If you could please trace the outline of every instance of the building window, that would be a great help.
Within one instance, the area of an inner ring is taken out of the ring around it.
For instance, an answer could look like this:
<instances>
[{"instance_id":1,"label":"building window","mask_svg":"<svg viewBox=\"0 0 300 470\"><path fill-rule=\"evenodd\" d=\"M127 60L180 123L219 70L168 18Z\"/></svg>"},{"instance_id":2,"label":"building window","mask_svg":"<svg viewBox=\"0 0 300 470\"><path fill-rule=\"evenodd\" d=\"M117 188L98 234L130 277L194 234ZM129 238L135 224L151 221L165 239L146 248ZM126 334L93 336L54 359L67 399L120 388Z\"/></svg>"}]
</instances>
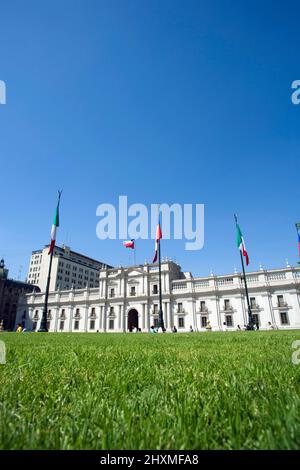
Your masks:
<instances>
[{"instance_id":1,"label":"building window","mask_svg":"<svg viewBox=\"0 0 300 470\"><path fill-rule=\"evenodd\" d=\"M252 314L253 323L256 324L260 325L260 321L259 316L258 314Z\"/></svg>"},{"instance_id":2,"label":"building window","mask_svg":"<svg viewBox=\"0 0 300 470\"><path fill-rule=\"evenodd\" d=\"M231 310L230 300L229 299L225 299L224 302L224 308L225 312L227 310Z\"/></svg>"},{"instance_id":3,"label":"building window","mask_svg":"<svg viewBox=\"0 0 300 470\"><path fill-rule=\"evenodd\" d=\"M155 318L154 321L154 327L157 328L158 326L158 318Z\"/></svg>"},{"instance_id":4,"label":"building window","mask_svg":"<svg viewBox=\"0 0 300 470\"><path fill-rule=\"evenodd\" d=\"M207 316L201 316L201 326L202 328L206 328L207 324Z\"/></svg>"},{"instance_id":5,"label":"building window","mask_svg":"<svg viewBox=\"0 0 300 470\"><path fill-rule=\"evenodd\" d=\"M158 314L158 305L156 304L154 304L153 309L153 314Z\"/></svg>"},{"instance_id":6,"label":"building window","mask_svg":"<svg viewBox=\"0 0 300 470\"><path fill-rule=\"evenodd\" d=\"M184 317L179 317L178 320L178 327L180 328L184 328Z\"/></svg>"},{"instance_id":7,"label":"building window","mask_svg":"<svg viewBox=\"0 0 300 470\"><path fill-rule=\"evenodd\" d=\"M90 320L90 329L93 330L95 329L95 320Z\"/></svg>"},{"instance_id":8,"label":"building window","mask_svg":"<svg viewBox=\"0 0 300 470\"><path fill-rule=\"evenodd\" d=\"M114 329L114 321L115 320L111 319L109 321L109 329L112 330Z\"/></svg>"},{"instance_id":9,"label":"building window","mask_svg":"<svg viewBox=\"0 0 300 470\"><path fill-rule=\"evenodd\" d=\"M110 307L110 315L114 315L114 307Z\"/></svg>"},{"instance_id":10,"label":"building window","mask_svg":"<svg viewBox=\"0 0 300 470\"><path fill-rule=\"evenodd\" d=\"M182 303L178 303L178 313L182 313L183 311L183 304Z\"/></svg>"},{"instance_id":11,"label":"building window","mask_svg":"<svg viewBox=\"0 0 300 470\"><path fill-rule=\"evenodd\" d=\"M61 321L60 322L59 328L61 332L62 331L64 330L64 321L63 320Z\"/></svg>"},{"instance_id":12,"label":"building window","mask_svg":"<svg viewBox=\"0 0 300 470\"><path fill-rule=\"evenodd\" d=\"M225 320L226 318L226 326L229 327L233 327L233 320L232 315L226 315Z\"/></svg>"},{"instance_id":13,"label":"building window","mask_svg":"<svg viewBox=\"0 0 300 470\"><path fill-rule=\"evenodd\" d=\"M205 301L201 301L200 304L200 312L205 312L206 310L206 305Z\"/></svg>"},{"instance_id":14,"label":"building window","mask_svg":"<svg viewBox=\"0 0 300 470\"><path fill-rule=\"evenodd\" d=\"M158 285L156 284L153 285L152 293L154 294L158 294Z\"/></svg>"},{"instance_id":15,"label":"building window","mask_svg":"<svg viewBox=\"0 0 300 470\"><path fill-rule=\"evenodd\" d=\"M135 286L131 286L130 290L130 294L131 296L135 296L136 294L136 290Z\"/></svg>"},{"instance_id":16,"label":"building window","mask_svg":"<svg viewBox=\"0 0 300 470\"><path fill-rule=\"evenodd\" d=\"M115 290L116 289L112 288L110 290L110 296L111 298L115 297Z\"/></svg>"},{"instance_id":17,"label":"building window","mask_svg":"<svg viewBox=\"0 0 300 470\"><path fill-rule=\"evenodd\" d=\"M79 320L75 320L74 325L74 330L78 330L79 328Z\"/></svg>"},{"instance_id":18,"label":"building window","mask_svg":"<svg viewBox=\"0 0 300 470\"><path fill-rule=\"evenodd\" d=\"M91 312L91 316L95 316L96 315L95 311L95 307L92 307Z\"/></svg>"},{"instance_id":19,"label":"building window","mask_svg":"<svg viewBox=\"0 0 300 470\"><path fill-rule=\"evenodd\" d=\"M47 326L47 330L51 330L50 329L51 322L49 321L48 320L46 324Z\"/></svg>"},{"instance_id":20,"label":"building window","mask_svg":"<svg viewBox=\"0 0 300 470\"><path fill-rule=\"evenodd\" d=\"M283 297L283 295L278 295L277 297L277 301L278 307L284 307L285 305Z\"/></svg>"},{"instance_id":21,"label":"building window","mask_svg":"<svg viewBox=\"0 0 300 470\"><path fill-rule=\"evenodd\" d=\"M255 297L250 297L250 304L251 308L256 308L256 301Z\"/></svg>"},{"instance_id":22,"label":"building window","mask_svg":"<svg viewBox=\"0 0 300 470\"><path fill-rule=\"evenodd\" d=\"M284 325L288 325L289 323L288 315L287 312L280 312L280 316L281 324Z\"/></svg>"}]
</instances>

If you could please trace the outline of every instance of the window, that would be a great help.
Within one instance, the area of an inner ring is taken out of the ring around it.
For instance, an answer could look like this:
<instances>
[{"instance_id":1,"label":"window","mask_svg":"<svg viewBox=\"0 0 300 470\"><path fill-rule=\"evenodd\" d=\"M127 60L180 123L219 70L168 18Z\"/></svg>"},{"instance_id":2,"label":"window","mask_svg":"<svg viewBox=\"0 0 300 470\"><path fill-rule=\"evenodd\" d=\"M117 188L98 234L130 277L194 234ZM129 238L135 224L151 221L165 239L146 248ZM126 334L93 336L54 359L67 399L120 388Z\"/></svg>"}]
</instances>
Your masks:
<instances>
[{"instance_id":1,"label":"window","mask_svg":"<svg viewBox=\"0 0 300 470\"><path fill-rule=\"evenodd\" d=\"M156 304L154 304L153 309L153 314L158 314L158 305Z\"/></svg>"},{"instance_id":2,"label":"window","mask_svg":"<svg viewBox=\"0 0 300 470\"><path fill-rule=\"evenodd\" d=\"M154 283L152 293L154 294L158 294L158 286L159 285L155 284Z\"/></svg>"},{"instance_id":3,"label":"window","mask_svg":"<svg viewBox=\"0 0 300 470\"><path fill-rule=\"evenodd\" d=\"M50 326L51 322L49 321L48 320L46 324L47 326L47 330L50 330Z\"/></svg>"},{"instance_id":4,"label":"window","mask_svg":"<svg viewBox=\"0 0 300 470\"><path fill-rule=\"evenodd\" d=\"M115 320L111 319L109 321L109 329L112 330L114 329L114 321Z\"/></svg>"},{"instance_id":5,"label":"window","mask_svg":"<svg viewBox=\"0 0 300 470\"><path fill-rule=\"evenodd\" d=\"M207 324L207 316L202 316L201 319L201 326L202 328L206 328Z\"/></svg>"},{"instance_id":6,"label":"window","mask_svg":"<svg viewBox=\"0 0 300 470\"><path fill-rule=\"evenodd\" d=\"M154 326L155 328L158 327L158 318L155 318L154 321Z\"/></svg>"},{"instance_id":7,"label":"window","mask_svg":"<svg viewBox=\"0 0 300 470\"><path fill-rule=\"evenodd\" d=\"M61 321L60 322L59 328L62 332L64 329L64 321L63 320Z\"/></svg>"},{"instance_id":8,"label":"window","mask_svg":"<svg viewBox=\"0 0 300 470\"><path fill-rule=\"evenodd\" d=\"M277 302L279 307L283 307L284 306L284 302L283 295L278 295L277 298Z\"/></svg>"},{"instance_id":9,"label":"window","mask_svg":"<svg viewBox=\"0 0 300 470\"><path fill-rule=\"evenodd\" d=\"M114 315L114 307L110 307L110 315Z\"/></svg>"},{"instance_id":10,"label":"window","mask_svg":"<svg viewBox=\"0 0 300 470\"><path fill-rule=\"evenodd\" d=\"M231 315L226 315L226 326L229 327L233 327L233 319Z\"/></svg>"},{"instance_id":11,"label":"window","mask_svg":"<svg viewBox=\"0 0 300 470\"><path fill-rule=\"evenodd\" d=\"M93 330L95 329L95 320L90 320L90 329Z\"/></svg>"},{"instance_id":12,"label":"window","mask_svg":"<svg viewBox=\"0 0 300 470\"><path fill-rule=\"evenodd\" d=\"M251 308L256 308L256 301L255 297L250 297L250 304Z\"/></svg>"},{"instance_id":13,"label":"window","mask_svg":"<svg viewBox=\"0 0 300 470\"><path fill-rule=\"evenodd\" d=\"M74 325L74 330L78 330L79 328L79 320L75 320Z\"/></svg>"},{"instance_id":14,"label":"window","mask_svg":"<svg viewBox=\"0 0 300 470\"><path fill-rule=\"evenodd\" d=\"M95 311L95 307L92 307L91 312L91 316L95 316L96 315Z\"/></svg>"},{"instance_id":15,"label":"window","mask_svg":"<svg viewBox=\"0 0 300 470\"><path fill-rule=\"evenodd\" d=\"M229 299L225 299L224 302L224 309L226 310L230 310L231 308L230 304L230 300Z\"/></svg>"},{"instance_id":16,"label":"window","mask_svg":"<svg viewBox=\"0 0 300 470\"><path fill-rule=\"evenodd\" d=\"M112 288L110 290L110 297L114 297L115 295L115 290L116 289Z\"/></svg>"},{"instance_id":17,"label":"window","mask_svg":"<svg viewBox=\"0 0 300 470\"><path fill-rule=\"evenodd\" d=\"M261 325L260 324L260 319L258 314L252 314L253 322L255 324Z\"/></svg>"},{"instance_id":18,"label":"window","mask_svg":"<svg viewBox=\"0 0 300 470\"><path fill-rule=\"evenodd\" d=\"M178 312L181 313L183 312L183 308L182 303L178 303Z\"/></svg>"},{"instance_id":19,"label":"window","mask_svg":"<svg viewBox=\"0 0 300 470\"><path fill-rule=\"evenodd\" d=\"M179 317L178 320L178 327L180 328L184 328L184 317Z\"/></svg>"},{"instance_id":20,"label":"window","mask_svg":"<svg viewBox=\"0 0 300 470\"><path fill-rule=\"evenodd\" d=\"M200 310L201 312L205 312L206 310L206 306L205 301L201 301L200 304Z\"/></svg>"},{"instance_id":21,"label":"window","mask_svg":"<svg viewBox=\"0 0 300 470\"><path fill-rule=\"evenodd\" d=\"M136 294L136 290L135 286L131 286L130 290L130 294L131 296L135 296Z\"/></svg>"},{"instance_id":22,"label":"window","mask_svg":"<svg viewBox=\"0 0 300 470\"><path fill-rule=\"evenodd\" d=\"M280 316L281 324L284 325L288 325L289 323L288 315L287 312L280 312Z\"/></svg>"}]
</instances>

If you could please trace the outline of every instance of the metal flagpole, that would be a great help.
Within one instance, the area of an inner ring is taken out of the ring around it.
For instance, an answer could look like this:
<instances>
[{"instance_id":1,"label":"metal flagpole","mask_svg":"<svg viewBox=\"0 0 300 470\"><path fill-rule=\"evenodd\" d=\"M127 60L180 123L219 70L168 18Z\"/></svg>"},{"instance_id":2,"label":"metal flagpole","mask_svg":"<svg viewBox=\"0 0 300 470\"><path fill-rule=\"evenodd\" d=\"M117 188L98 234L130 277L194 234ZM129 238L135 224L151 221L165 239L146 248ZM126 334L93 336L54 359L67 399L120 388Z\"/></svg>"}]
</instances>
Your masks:
<instances>
[{"instance_id":1,"label":"metal flagpole","mask_svg":"<svg viewBox=\"0 0 300 470\"><path fill-rule=\"evenodd\" d=\"M133 240L134 244L134 250L133 248L134 254L134 264L136 267L136 240L135 239Z\"/></svg>"},{"instance_id":2,"label":"metal flagpole","mask_svg":"<svg viewBox=\"0 0 300 470\"><path fill-rule=\"evenodd\" d=\"M248 321L249 329L253 330L253 317L250 303L248 290L246 277L244 263L242 252L240 251L241 264L242 264L243 277L245 288L247 302L248 312ZM236 227L238 222L237 220L237 216L235 213L234 218L235 216Z\"/></svg>"},{"instance_id":3,"label":"metal flagpole","mask_svg":"<svg viewBox=\"0 0 300 470\"><path fill-rule=\"evenodd\" d=\"M48 274L46 289L45 295L45 299L42 317L40 327L38 331L39 332L48 332L47 323L48 300L50 284L51 277L52 261L53 259L54 247L50 255L50 260ZM62 191L58 191L58 193L59 193L57 206L59 206L60 200L61 195Z\"/></svg>"},{"instance_id":4,"label":"metal flagpole","mask_svg":"<svg viewBox=\"0 0 300 470\"><path fill-rule=\"evenodd\" d=\"M160 243L161 239L159 239L158 242L158 251L159 271L159 304L158 323L158 327L162 327L162 331L165 331L163 315L162 302L162 291L161 272L161 248ZM158 213L158 224L160 224L160 217Z\"/></svg>"}]
</instances>

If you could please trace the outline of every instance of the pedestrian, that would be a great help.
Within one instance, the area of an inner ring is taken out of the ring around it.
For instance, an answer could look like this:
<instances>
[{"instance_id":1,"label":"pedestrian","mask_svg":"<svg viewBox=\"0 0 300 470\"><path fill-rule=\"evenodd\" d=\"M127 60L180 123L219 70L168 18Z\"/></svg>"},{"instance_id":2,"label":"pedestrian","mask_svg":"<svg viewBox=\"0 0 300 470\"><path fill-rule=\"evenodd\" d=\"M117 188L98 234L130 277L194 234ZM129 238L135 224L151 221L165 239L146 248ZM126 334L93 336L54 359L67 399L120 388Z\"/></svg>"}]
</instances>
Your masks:
<instances>
[{"instance_id":1,"label":"pedestrian","mask_svg":"<svg viewBox=\"0 0 300 470\"><path fill-rule=\"evenodd\" d=\"M227 327L226 322L223 322L222 328L223 332L226 332L227 331Z\"/></svg>"},{"instance_id":2,"label":"pedestrian","mask_svg":"<svg viewBox=\"0 0 300 470\"><path fill-rule=\"evenodd\" d=\"M172 329L173 334L174 333L177 333L177 329L175 325L174 325Z\"/></svg>"},{"instance_id":3,"label":"pedestrian","mask_svg":"<svg viewBox=\"0 0 300 470\"><path fill-rule=\"evenodd\" d=\"M194 332L192 325L190 326L190 330L188 331L193 332Z\"/></svg>"}]
</instances>

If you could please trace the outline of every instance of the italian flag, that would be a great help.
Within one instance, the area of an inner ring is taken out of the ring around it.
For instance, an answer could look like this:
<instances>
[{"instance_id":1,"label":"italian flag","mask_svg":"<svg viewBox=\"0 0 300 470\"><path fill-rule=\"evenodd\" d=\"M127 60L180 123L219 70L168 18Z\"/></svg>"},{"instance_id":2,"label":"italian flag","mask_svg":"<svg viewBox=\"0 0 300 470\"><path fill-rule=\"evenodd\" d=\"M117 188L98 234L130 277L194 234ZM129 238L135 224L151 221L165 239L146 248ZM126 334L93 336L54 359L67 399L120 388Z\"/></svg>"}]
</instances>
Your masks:
<instances>
[{"instance_id":1,"label":"italian flag","mask_svg":"<svg viewBox=\"0 0 300 470\"><path fill-rule=\"evenodd\" d=\"M156 232L155 252L153 260L153 264L154 263L157 261L158 251L158 245L160 242L161 237L162 239L162 233L160 225L160 222L158 222L158 224Z\"/></svg>"},{"instance_id":2,"label":"italian flag","mask_svg":"<svg viewBox=\"0 0 300 470\"><path fill-rule=\"evenodd\" d=\"M48 254L51 254L53 251L55 244L56 240L56 236L57 228L59 225L59 202L58 202L52 226L51 233L51 240L49 248Z\"/></svg>"},{"instance_id":3,"label":"italian flag","mask_svg":"<svg viewBox=\"0 0 300 470\"><path fill-rule=\"evenodd\" d=\"M245 258L246 264L248 267L249 263L249 257L246 248L243 236L240 228L238 223L236 223L236 227L237 231L236 236L237 234L237 246L242 254Z\"/></svg>"}]
</instances>

